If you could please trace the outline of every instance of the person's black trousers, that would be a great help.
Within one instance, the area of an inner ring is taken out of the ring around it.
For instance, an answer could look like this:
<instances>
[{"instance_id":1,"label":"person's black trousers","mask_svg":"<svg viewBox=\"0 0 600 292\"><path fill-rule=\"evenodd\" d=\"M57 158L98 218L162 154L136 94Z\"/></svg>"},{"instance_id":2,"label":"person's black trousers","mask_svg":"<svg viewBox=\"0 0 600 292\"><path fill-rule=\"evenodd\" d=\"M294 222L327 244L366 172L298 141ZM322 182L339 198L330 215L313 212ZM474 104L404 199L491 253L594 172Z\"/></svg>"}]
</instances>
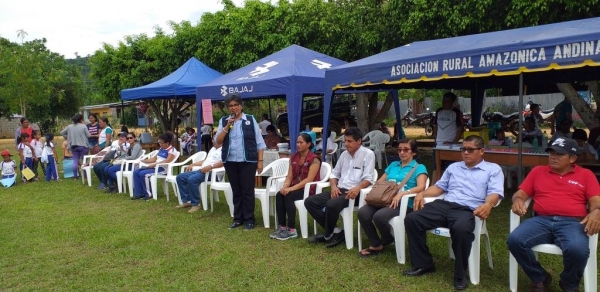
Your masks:
<instances>
[{"instance_id":1,"label":"person's black trousers","mask_svg":"<svg viewBox=\"0 0 600 292\"><path fill-rule=\"evenodd\" d=\"M452 241L452 246L455 257L455 268L454 277L458 279L465 279L466 275L465 270L468 265L468 260L474 236L475 221L473 212L470 208L451 202L440 200L436 200L425 205L423 209L409 213L404 220L405 228L407 233L410 259L412 267L416 269L428 267L434 265L433 260L426 243L426 231L438 227L444 227L449 228Z\"/></svg>"},{"instance_id":2,"label":"person's black trousers","mask_svg":"<svg viewBox=\"0 0 600 292\"><path fill-rule=\"evenodd\" d=\"M307 210L316 221L320 225L325 229L324 237L329 237L335 228L340 214L343 209L349 206L349 201L344 195L349 191L346 189L340 189L342 194L336 198L331 199L331 193L322 193L311 196L304 201L305 206ZM359 205L358 195L355 201L355 206Z\"/></svg>"},{"instance_id":3,"label":"person's black trousers","mask_svg":"<svg viewBox=\"0 0 600 292\"><path fill-rule=\"evenodd\" d=\"M255 220L254 212L255 206L255 181L257 166L257 162L235 162L227 161L224 165L232 190L234 211L234 221L242 223L245 222L249 222L254 224ZM263 214L263 216L268 216L268 214Z\"/></svg>"}]
</instances>

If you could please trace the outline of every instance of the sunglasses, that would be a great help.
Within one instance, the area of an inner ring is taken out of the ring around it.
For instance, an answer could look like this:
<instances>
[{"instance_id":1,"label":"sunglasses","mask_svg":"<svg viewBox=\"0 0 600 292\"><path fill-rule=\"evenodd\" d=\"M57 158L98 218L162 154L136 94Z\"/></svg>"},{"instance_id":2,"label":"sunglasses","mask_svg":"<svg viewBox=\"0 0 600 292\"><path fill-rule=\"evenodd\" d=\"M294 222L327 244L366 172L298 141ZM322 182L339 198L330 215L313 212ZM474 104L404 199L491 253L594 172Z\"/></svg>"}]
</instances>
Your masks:
<instances>
[{"instance_id":1,"label":"sunglasses","mask_svg":"<svg viewBox=\"0 0 600 292\"><path fill-rule=\"evenodd\" d=\"M413 149L409 148L399 148L398 147L397 152L401 153L402 152L407 153L411 151Z\"/></svg>"},{"instance_id":2,"label":"sunglasses","mask_svg":"<svg viewBox=\"0 0 600 292\"><path fill-rule=\"evenodd\" d=\"M466 151L471 154L474 153L475 150L479 150L483 148L467 148L461 147L460 150L461 152L465 152Z\"/></svg>"},{"instance_id":3,"label":"sunglasses","mask_svg":"<svg viewBox=\"0 0 600 292\"><path fill-rule=\"evenodd\" d=\"M127 137L127 139L135 139L135 137Z\"/></svg>"}]
</instances>

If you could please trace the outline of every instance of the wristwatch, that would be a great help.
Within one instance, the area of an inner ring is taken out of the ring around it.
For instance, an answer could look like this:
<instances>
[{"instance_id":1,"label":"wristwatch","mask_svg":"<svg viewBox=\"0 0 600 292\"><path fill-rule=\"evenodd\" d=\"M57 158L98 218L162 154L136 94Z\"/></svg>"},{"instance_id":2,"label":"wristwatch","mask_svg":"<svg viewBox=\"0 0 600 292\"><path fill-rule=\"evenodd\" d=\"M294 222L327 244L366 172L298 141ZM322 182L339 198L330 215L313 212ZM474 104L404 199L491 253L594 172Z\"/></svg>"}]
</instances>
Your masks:
<instances>
[{"instance_id":1,"label":"wristwatch","mask_svg":"<svg viewBox=\"0 0 600 292\"><path fill-rule=\"evenodd\" d=\"M212 164L210 165L211 169L214 169L214 164Z\"/></svg>"}]
</instances>

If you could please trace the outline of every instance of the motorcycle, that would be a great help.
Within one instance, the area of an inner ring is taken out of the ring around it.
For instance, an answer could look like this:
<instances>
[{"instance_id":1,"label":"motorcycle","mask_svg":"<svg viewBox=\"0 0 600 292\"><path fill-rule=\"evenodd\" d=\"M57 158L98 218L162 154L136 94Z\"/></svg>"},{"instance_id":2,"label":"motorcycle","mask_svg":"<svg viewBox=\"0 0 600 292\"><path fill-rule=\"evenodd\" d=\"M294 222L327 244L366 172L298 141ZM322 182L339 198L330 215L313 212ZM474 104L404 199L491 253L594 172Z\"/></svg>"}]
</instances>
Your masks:
<instances>
[{"instance_id":1,"label":"motorcycle","mask_svg":"<svg viewBox=\"0 0 600 292\"><path fill-rule=\"evenodd\" d=\"M545 122L549 122L550 119L553 118L553 113L554 109L549 109L547 110L540 110L539 115L540 116L535 118L538 120L538 124ZM525 109L522 113L524 118L525 118L531 115L532 113L530 109L530 105L534 103L532 101L528 101ZM538 104L540 108L541 109L541 104Z\"/></svg>"},{"instance_id":2,"label":"motorcycle","mask_svg":"<svg viewBox=\"0 0 600 292\"><path fill-rule=\"evenodd\" d=\"M401 121L402 128L405 128L411 126L419 126L424 127L426 136L429 137L433 134L433 127L431 123L433 121L433 117L434 113L430 113L432 112L418 114L413 117L413 113L411 108L408 108L406 112ZM426 109L429 111L429 108Z\"/></svg>"},{"instance_id":3,"label":"motorcycle","mask_svg":"<svg viewBox=\"0 0 600 292\"><path fill-rule=\"evenodd\" d=\"M495 122L499 122L502 130L514 133L518 132L518 120L520 116L520 112L514 112L510 114L506 115L500 112L490 112L489 106L484 112L482 116L484 120L488 123Z\"/></svg>"}]
</instances>

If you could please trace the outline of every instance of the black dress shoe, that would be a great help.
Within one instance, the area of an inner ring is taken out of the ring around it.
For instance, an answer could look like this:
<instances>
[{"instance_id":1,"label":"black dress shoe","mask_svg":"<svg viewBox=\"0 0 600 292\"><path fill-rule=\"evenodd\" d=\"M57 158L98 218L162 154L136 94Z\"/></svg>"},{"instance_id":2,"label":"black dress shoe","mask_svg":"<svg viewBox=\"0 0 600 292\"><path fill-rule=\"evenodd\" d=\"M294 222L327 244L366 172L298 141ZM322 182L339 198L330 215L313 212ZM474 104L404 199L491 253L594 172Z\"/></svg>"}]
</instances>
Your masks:
<instances>
[{"instance_id":1,"label":"black dress shoe","mask_svg":"<svg viewBox=\"0 0 600 292\"><path fill-rule=\"evenodd\" d=\"M337 246L343 242L345 241L345 235L343 229L342 231L338 233L334 233L332 237L327 245L327 248L332 248Z\"/></svg>"},{"instance_id":2,"label":"black dress shoe","mask_svg":"<svg viewBox=\"0 0 600 292\"><path fill-rule=\"evenodd\" d=\"M233 229L239 227L243 225L242 222L234 221L233 222L229 227L229 229Z\"/></svg>"},{"instance_id":3,"label":"black dress shoe","mask_svg":"<svg viewBox=\"0 0 600 292\"><path fill-rule=\"evenodd\" d=\"M138 200L142 198L142 197L133 196L132 198L131 196L131 200Z\"/></svg>"},{"instance_id":4,"label":"black dress shoe","mask_svg":"<svg viewBox=\"0 0 600 292\"><path fill-rule=\"evenodd\" d=\"M323 234L317 234L308 238L309 243L321 243L326 242L326 240Z\"/></svg>"},{"instance_id":5,"label":"black dress shoe","mask_svg":"<svg viewBox=\"0 0 600 292\"><path fill-rule=\"evenodd\" d=\"M409 270L404 271L403 274L403 275L408 276L421 276L426 274L433 273L437 270L436 269L434 265L430 265L432 266L421 268L413 268Z\"/></svg>"},{"instance_id":6,"label":"black dress shoe","mask_svg":"<svg viewBox=\"0 0 600 292\"><path fill-rule=\"evenodd\" d=\"M455 290L460 291L460 290L464 290L467 288L468 284L468 282L466 278L458 279L460 278L455 278L454 281L454 286Z\"/></svg>"}]
</instances>

